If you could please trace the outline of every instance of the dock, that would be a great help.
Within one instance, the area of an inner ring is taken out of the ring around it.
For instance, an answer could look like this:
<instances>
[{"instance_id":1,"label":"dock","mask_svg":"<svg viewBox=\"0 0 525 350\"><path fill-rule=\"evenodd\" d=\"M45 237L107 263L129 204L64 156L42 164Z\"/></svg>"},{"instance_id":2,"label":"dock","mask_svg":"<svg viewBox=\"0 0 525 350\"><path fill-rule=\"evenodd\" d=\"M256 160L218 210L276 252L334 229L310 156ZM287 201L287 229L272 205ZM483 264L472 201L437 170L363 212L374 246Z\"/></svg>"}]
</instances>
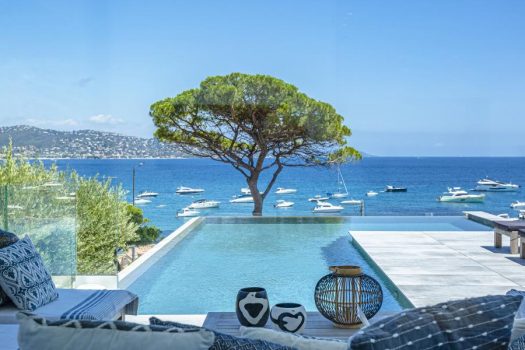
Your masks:
<instances>
[{"instance_id":1,"label":"dock","mask_svg":"<svg viewBox=\"0 0 525 350\"><path fill-rule=\"evenodd\" d=\"M388 231L377 232L367 231L350 231L353 243L372 264L383 273L409 302L416 307L426 306L454 299L459 299L494 294L504 294L511 289L525 289L525 261L516 254L510 254L508 242L501 248L494 248L493 243L493 232L481 231L433 232L427 231L398 232Z\"/></svg>"}]
</instances>

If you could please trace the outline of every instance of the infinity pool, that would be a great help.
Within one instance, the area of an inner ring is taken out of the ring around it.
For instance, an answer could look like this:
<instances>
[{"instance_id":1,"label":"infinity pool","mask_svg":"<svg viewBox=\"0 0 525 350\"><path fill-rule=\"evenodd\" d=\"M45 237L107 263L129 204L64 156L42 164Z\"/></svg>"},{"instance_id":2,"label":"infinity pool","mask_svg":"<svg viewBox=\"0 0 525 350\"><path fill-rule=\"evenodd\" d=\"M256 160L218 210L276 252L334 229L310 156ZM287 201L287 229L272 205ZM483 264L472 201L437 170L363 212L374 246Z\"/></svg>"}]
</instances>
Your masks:
<instances>
[{"instance_id":1,"label":"infinity pool","mask_svg":"<svg viewBox=\"0 0 525 350\"><path fill-rule=\"evenodd\" d=\"M284 217L262 218L208 218L171 249L128 288L140 296L140 314L201 314L213 311L234 311L235 299L238 290L243 287L260 286L266 288L271 304L282 302L297 302L303 304L309 312L316 310L313 295L316 282L327 273L329 265L360 265L364 271L380 281L385 295L382 311L399 311L403 300L397 296L397 290L381 277L352 244L348 230L450 230L484 229L478 225L471 226L465 219L436 217L405 218L395 223L385 218L311 218L288 218Z\"/></svg>"}]
</instances>

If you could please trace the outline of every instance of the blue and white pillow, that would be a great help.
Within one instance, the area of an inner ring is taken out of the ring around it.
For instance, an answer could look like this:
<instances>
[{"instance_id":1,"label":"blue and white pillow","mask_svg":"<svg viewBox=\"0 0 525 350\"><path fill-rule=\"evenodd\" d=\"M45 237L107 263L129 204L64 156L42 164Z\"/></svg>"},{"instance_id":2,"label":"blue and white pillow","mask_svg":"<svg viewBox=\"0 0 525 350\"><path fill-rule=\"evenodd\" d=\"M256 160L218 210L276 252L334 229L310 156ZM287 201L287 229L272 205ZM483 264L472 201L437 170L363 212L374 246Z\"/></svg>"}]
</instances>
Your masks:
<instances>
[{"instance_id":1,"label":"blue and white pillow","mask_svg":"<svg viewBox=\"0 0 525 350\"><path fill-rule=\"evenodd\" d=\"M357 350L372 349L404 349L408 350L425 349L438 349L442 350L455 349L506 349L509 344L514 317L522 300L522 296L487 296L443 303L427 307L408 310L381 320L363 329L354 336L351 341L351 349Z\"/></svg>"},{"instance_id":2,"label":"blue and white pillow","mask_svg":"<svg viewBox=\"0 0 525 350\"><path fill-rule=\"evenodd\" d=\"M50 275L45 266L41 257L33 245L28 236L21 240L0 250L0 286L18 309L32 311L57 299L58 295Z\"/></svg>"},{"instance_id":3,"label":"blue and white pillow","mask_svg":"<svg viewBox=\"0 0 525 350\"><path fill-rule=\"evenodd\" d=\"M214 333L215 339L213 344L209 350L294 350L296 349L286 346L280 345L265 341L237 337L210 330ZM179 322L165 321L161 320L155 317L150 317L150 324L153 325L171 327L176 327L184 329L205 329L200 327L178 323Z\"/></svg>"}]
</instances>

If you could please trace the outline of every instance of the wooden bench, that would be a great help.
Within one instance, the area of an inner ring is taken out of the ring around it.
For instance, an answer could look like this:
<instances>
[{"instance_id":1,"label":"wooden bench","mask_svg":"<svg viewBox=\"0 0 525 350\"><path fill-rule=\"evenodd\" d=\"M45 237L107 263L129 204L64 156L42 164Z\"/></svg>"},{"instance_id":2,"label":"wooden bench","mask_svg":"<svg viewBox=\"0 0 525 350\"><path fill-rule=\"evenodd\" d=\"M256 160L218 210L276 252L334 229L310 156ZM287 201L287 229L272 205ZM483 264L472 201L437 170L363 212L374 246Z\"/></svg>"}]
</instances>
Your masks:
<instances>
[{"instance_id":1,"label":"wooden bench","mask_svg":"<svg viewBox=\"0 0 525 350\"><path fill-rule=\"evenodd\" d=\"M463 213L467 219L481 224L486 226L493 227L494 227L494 222L497 221L501 222L506 221L514 221L517 219L510 218L506 219L499 216L495 215L482 211L464 211Z\"/></svg>"},{"instance_id":2,"label":"wooden bench","mask_svg":"<svg viewBox=\"0 0 525 350\"><path fill-rule=\"evenodd\" d=\"M520 237L519 230L525 230L525 221L516 220L514 221L493 221L494 229L494 247L498 248L502 248L502 236L504 235L510 237L510 250L511 254L518 254L520 250ZM522 257L524 257L523 254L523 248L522 251Z\"/></svg>"}]
</instances>

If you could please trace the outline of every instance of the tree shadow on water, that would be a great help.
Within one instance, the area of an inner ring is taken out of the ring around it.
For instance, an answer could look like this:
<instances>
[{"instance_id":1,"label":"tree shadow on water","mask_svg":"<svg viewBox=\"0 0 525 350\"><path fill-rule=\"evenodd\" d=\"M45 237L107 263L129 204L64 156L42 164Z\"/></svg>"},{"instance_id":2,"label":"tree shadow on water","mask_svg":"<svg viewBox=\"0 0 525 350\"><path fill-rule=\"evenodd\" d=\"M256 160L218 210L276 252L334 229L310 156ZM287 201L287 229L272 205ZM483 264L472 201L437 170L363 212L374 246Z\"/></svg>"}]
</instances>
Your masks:
<instances>
[{"instance_id":1,"label":"tree shadow on water","mask_svg":"<svg viewBox=\"0 0 525 350\"><path fill-rule=\"evenodd\" d=\"M339 265L359 265L363 264L363 260L360 255L355 248L351 244L349 236L341 236L333 241L328 245L321 248L322 255L328 266Z\"/></svg>"}]
</instances>

